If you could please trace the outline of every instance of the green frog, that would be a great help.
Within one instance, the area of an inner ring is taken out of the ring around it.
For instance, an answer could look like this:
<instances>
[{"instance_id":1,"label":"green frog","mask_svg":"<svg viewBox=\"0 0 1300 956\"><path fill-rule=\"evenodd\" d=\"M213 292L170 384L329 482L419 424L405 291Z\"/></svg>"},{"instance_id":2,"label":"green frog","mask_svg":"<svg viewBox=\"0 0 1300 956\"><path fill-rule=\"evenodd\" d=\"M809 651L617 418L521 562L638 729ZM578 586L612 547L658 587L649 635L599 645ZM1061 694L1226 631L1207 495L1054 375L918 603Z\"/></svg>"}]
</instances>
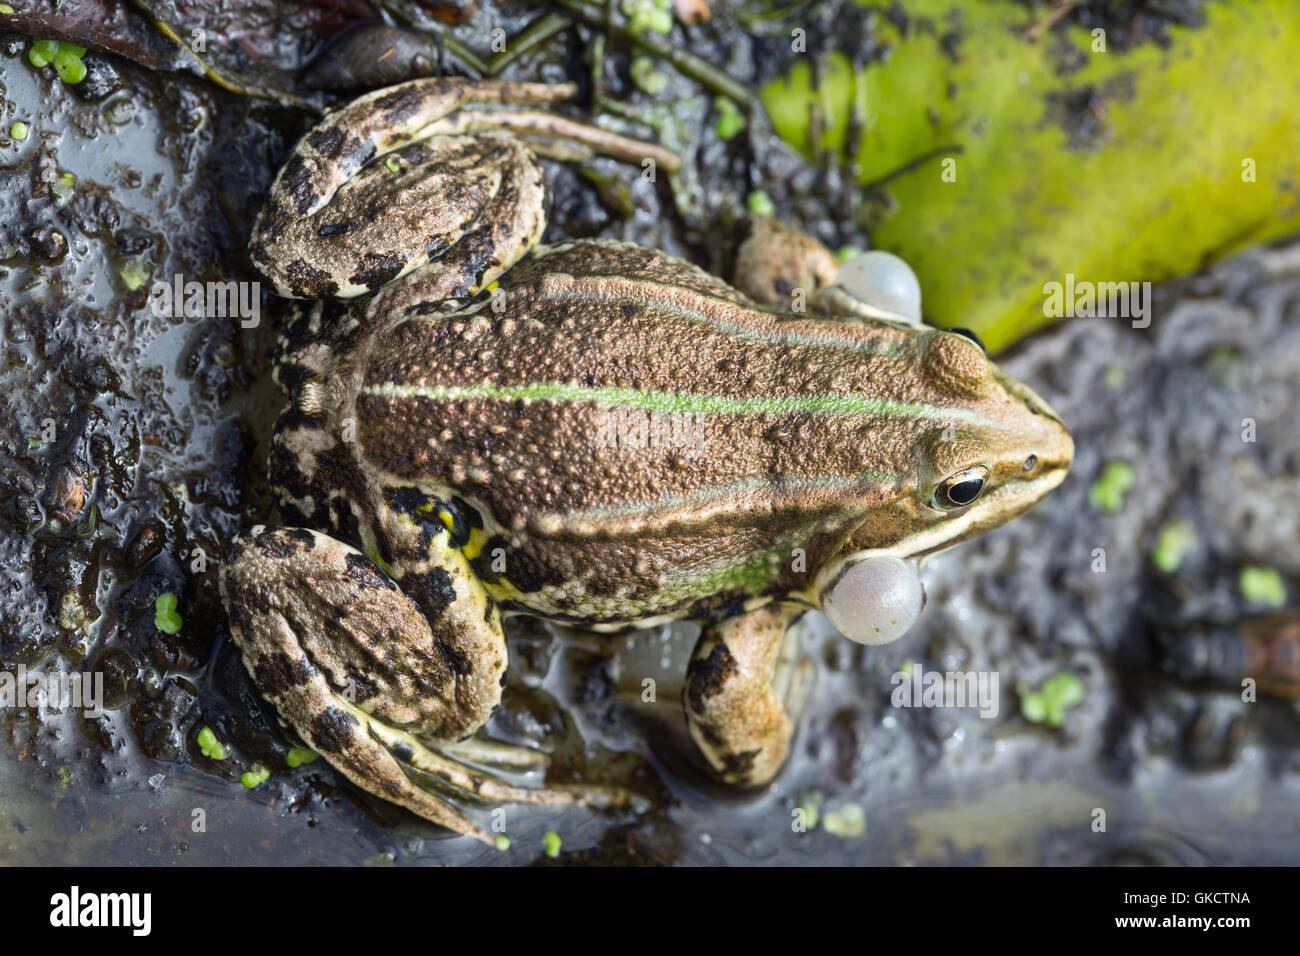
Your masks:
<instances>
[{"instance_id":1,"label":"green frog","mask_svg":"<svg viewBox=\"0 0 1300 956\"><path fill-rule=\"evenodd\" d=\"M975 336L925 327L907 298L832 283L818 289L807 312L762 303L790 293L769 256L748 250L739 289L685 261L639 245L593 239L541 245L548 195L538 156L572 159L597 153L672 171L672 153L555 115L548 105L573 95L572 87L427 78L369 94L330 114L292 150L253 229L251 259L284 296L320 300L292 316L276 347L275 378L289 399L275 426L268 467L285 526L252 528L231 542L218 576L232 636L258 689L299 736L357 786L465 835L495 841L461 806L470 802L595 803L620 799L614 791L519 783L543 755L475 736L500 702L508 663L502 619L519 614L609 634L685 619L703 626L683 687L684 716L706 764L720 780L745 788L768 783L782 766L811 674L790 640L801 614L839 602L835 622L849 633L860 627L843 607L894 614L876 576L856 573L876 561L923 558L1019 516L1063 480L1074 452L1069 432L1045 402L990 361ZM798 272L814 283L829 270L825 248L771 228L777 257L819 259ZM875 618L853 637L880 639Z\"/></svg>"}]
</instances>

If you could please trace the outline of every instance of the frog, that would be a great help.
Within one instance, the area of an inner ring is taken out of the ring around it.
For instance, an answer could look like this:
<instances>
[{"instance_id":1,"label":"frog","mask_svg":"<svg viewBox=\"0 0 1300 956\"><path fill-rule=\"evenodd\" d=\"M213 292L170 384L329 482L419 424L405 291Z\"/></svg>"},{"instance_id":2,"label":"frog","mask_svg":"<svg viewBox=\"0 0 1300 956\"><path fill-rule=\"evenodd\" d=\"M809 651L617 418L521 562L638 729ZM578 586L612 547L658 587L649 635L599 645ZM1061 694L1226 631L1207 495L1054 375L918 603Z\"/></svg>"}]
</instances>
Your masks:
<instances>
[{"instance_id":1,"label":"frog","mask_svg":"<svg viewBox=\"0 0 1300 956\"><path fill-rule=\"evenodd\" d=\"M824 246L790 229L766 228L776 243L746 248L747 274L730 283L687 260L630 242L589 237L542 243L549 194L541 160L600 156L672 172L679 160L664 148L562 116L571 85L426 77L366 94L328 114L291 149L253 226L249 258L284 297L299 300L275 344L273 377L287 397L266 456L281 523L253 526L232 538L219 565L219 588L232 639L257 690L298 738L358 788L469 838L500 844L470 811L496 803L618 805L626 791L546 781L546 754L486 737L484 727L501 704L509 661L503 621L522 616L599 635L635 634L681 620L701 627L683 682L682 709L700 764L724 786L745 790L769 785L784 764L816 670L797 650L801 619L861 584L854 570L882 559L919 561L1024 514L1064 479L1074 452L1069 432L1048 403L989 359L977 337L923 324L917 300L829 282L835 266ZM765 247L782 259L815 258L792 273L817 288L807 309L779 302L790 289Z\"/></svg>"}]
</instances>

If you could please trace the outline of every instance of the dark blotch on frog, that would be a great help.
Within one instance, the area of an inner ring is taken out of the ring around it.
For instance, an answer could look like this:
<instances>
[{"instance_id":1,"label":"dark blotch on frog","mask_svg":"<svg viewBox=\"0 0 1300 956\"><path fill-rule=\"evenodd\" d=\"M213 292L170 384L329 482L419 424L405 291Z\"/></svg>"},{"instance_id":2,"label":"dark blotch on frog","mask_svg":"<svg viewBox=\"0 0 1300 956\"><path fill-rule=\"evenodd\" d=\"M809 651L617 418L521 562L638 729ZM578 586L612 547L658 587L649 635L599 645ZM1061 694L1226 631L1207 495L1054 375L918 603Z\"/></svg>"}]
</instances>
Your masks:
<instances>
[{"instance_id":1,"label":"dark blotch on frog","mask_svg":"<svg viewBox=\"0 0 1300 956\"><path fill-rule=\"evenodd\" d=\"M738 664L725 644L717 643L707 656L693 660L688 669L688 681L691 707L697 711L702 711L707 700L721 692L724 686L738 671Z\"/></svg>"},{"instance_id":2,"label":"dark blotch on frog","mask_svg":"<svg viewBox=\"0 0 1300 956\"><path fill-rule=\"evenodd\" d=\"M271 652L262 657L255 668L254 677L259 687L264 688L267 693L278 696L289 689L306 683L313 675L313 668L304 660L295 660L283 652Z\"/></svg>"},{"instance_id":3,"label":"dark blotch on frog","mask_svg":"<svg viewBox=\"0 0 1300 956\"><path fill-rule=\"evenodd\" d=\"M325 297L333 296L338 290L338 283L326 272L312 267L303 260L299 259L289 266L288 276L292 290L296 295L306 298Z\"/></svg>"},{"instance_id":4,"label":"dark blotch on frog","mask_svg":"<svg viewBox=\"0 0 1300 956\"><path fill-rule=\"evenodd\" d=\"M312 722L311 727L312 739L317 749L322 751L337 752L349 747L359 723L352 715L337 707L332 706L318 715Z\"/></svg>"},{"instance_id":5,"label":"dark blotch on frog","mask_svg":"<svg viewBox=\"0 0 1300 956\"><path fill-rule=\"evenodd\" d=\"M297 553L311 551L315 543L314 538L309 531L299 528L267 530L256 537L257 548L267 558L285 558Z\"/></svg>"},{"instance_id":6,"label":"dark blotch on frog","mask_svg":"<svg viewBox=\"0 0 1300 956\"><path fill-rule=\"evenodd\" d=\"M387 255L383 256L369 255L364 257L359 267L350 277L351 282L364 286L372 291L379 288L398 276L406 266L407 258L397 255Z\"/></svg>"},{"instance_id":7,"label":"dark blotch on frog","mask_svg":"<svg viewBox=\"0 0 1300 956\"><path fill-rule=\"evenodd\" d=\"M377 571L371 562L359 554L349 553L345 559L348 578L360 587L374 589L394 590L395 586L391 580Z\"/></svg>"}]
</instances>

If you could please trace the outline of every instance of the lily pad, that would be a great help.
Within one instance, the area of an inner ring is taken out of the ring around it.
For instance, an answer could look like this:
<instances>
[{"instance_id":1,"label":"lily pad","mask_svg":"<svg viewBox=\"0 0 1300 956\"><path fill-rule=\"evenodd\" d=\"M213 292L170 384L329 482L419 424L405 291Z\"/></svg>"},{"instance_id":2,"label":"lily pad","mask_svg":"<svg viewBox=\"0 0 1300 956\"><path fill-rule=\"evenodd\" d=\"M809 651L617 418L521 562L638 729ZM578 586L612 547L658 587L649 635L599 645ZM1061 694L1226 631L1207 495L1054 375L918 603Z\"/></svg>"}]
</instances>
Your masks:
<instances>
[{"instance_id":1,"label":"lily pad","mask_svg":"<svg viewBox=\"0 0 1300 956\"><path fill-rule=\"evenodd\" d=\"M1053 319L1045 305L1047 282L1156 282L1189 272L1246 244L1300 231L1300 157L1293 113L1300 94L1300 5L1286 0L1206 5L1202 25L1169 27L1169 45L1147 43L1120 51L1102 34L1063 24L1027 40L1024 33L1037 14L1013 0L908 0L898 5L906 17L875 17L876 39L891 46L888 58L856 70L847 58L833 53L816 72L805 62L763 89L763 99L779 135L807 155L834 154L856 165L858 182L889 190L892 213L871 231L874 243L907 259L922 280L927 321L973 328L994 351Z\"/></svg>"}]
</instances>

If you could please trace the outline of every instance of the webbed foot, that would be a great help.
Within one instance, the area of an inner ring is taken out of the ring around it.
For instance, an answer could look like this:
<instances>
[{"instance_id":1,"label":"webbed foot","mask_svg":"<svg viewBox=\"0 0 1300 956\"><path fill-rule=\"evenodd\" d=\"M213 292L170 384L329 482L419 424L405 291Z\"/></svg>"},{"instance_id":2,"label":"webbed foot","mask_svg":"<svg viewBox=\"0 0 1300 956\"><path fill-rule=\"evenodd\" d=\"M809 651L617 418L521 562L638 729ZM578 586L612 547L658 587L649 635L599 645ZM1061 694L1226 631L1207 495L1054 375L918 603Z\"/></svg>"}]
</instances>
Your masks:
<instances>
[{"instance_id":1,"label":"webbed foot","mask_svg":"<svg viewBox=\"0 0 1300 956\"><path fill-rule=\"evenodd\" d=\"M443 607L421 609L368 556L327 536L304 528L255 528L234 539L221 566L220 587L234 640L257 687L298 735L356 786L452 830L492 844L496 838L452 801L606 805L621 800L619 792L572 787L540 788L510 782L492 771L545 770L546 754L484 741L460 743L482 726L500 700L507 660L499 615L458 552L448 549L430 559L442 581Z\"/></svg>"}]
</instances>

